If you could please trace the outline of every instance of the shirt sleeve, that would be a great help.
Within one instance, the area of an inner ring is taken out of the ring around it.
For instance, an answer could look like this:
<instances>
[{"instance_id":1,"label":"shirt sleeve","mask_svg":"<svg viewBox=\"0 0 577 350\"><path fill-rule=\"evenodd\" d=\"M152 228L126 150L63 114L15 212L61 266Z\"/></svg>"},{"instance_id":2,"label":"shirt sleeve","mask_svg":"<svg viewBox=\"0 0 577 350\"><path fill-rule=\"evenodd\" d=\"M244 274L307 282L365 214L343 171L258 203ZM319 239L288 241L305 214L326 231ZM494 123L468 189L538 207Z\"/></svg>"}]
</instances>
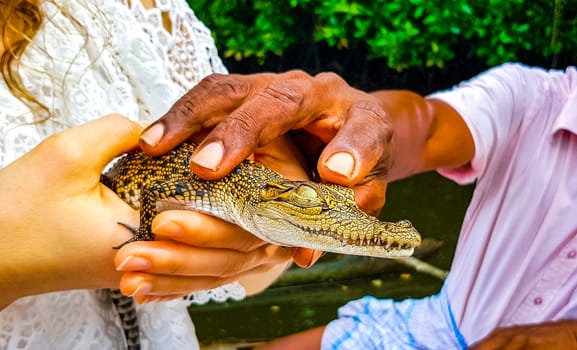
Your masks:
<instances>
[{"instance_id":1,"label":"shirt sleeve","mask_svg":"<svg viewBox=\"0 0 577 350\"><path fill-rule=\"evenodd\" d=\"M436 169L440 174L460 184L471 183L483 175L492 160L502 158L498 156L506 152L507 144L519 129L525 114L530 111L538 98L539 89L547 72L539 68L531 68L518 64L508 64L491 69L468 81L464 82L449 90L432 94L426 98L441 100L448 104L460 114L471 132L475 147L475 155L471 162L463 167L452 169Z\"/></svg>"}]
</instances>

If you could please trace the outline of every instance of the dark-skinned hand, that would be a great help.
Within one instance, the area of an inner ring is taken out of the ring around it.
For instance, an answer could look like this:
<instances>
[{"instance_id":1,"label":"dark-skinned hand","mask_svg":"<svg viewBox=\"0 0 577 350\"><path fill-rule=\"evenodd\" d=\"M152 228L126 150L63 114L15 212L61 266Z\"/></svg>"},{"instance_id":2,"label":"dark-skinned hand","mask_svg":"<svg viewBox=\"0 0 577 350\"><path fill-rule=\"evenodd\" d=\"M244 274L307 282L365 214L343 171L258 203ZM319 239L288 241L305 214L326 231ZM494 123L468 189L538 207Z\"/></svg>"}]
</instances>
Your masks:
<instances>
[{"instance_id":1,"label":"dark-skinned hand","mask_svg":"<svg viewBox=\"0 0 577 350\"><path fill-rule=\"evenodd\" d=\"M259 148L265 147L277 138L292 130L292 136L307 161L311 176L319 175L320 180L352 187L355 192L355 198L360 207L371 214L377 214L384 204L386 185L385 177L390 161L390 150L388 146L392 133L388 118L373 96L351 87L337 75L330 73L323 73L313 77L301 71L293 71L281 74L229 75L214 74L204 79L177 102L166 115L151 125L141 137L141 148L152 156L162 154L190 138L200 144L191 160L192 170L200 177L208 180L221 178ZM310 266L321 256L320 252L301 248L294 250L293 259L300 266ZM284 174L282 167L275 169Z\"/></svg>"},{"instance_id":2,"label":"dark-skinned hand","mask_svg":"<svg viewBox=\"0 0 577 350\"><path fill-rule=\"evenodd\" d=\"M322 181L353 187L358 205L369 213L376 214L384 205L386 184L385 177L390 161L391 126L387 117L376 98L369 94L353 88L335 74L323 73L313 77L300 71L293 71L281 74L229 75L214 74L204 79L177 102L169 112L149 127L142 136L141 148L151 155L162 154L194 135L201 143L192 158L192 170L204 179L215 179L223 177L258 148L265 146L278 137L292 130L297 130L291 134L307 159L311 169L315 170Z\"/></svg>"},{"instance_id":3,"label":"dark-skinned hand","mask_svg":"<svg viewBox=\"0 0 577 350\"><path fill-rule=\"evenodd\" d=\"M469 347L470 350L549 350L572 350L577 349L577 321L571 320L564 320L562 321L541 323L540 324L515 326L504 328L500 328L495 330L484 339Z\"/></svg>"}]
</instances>

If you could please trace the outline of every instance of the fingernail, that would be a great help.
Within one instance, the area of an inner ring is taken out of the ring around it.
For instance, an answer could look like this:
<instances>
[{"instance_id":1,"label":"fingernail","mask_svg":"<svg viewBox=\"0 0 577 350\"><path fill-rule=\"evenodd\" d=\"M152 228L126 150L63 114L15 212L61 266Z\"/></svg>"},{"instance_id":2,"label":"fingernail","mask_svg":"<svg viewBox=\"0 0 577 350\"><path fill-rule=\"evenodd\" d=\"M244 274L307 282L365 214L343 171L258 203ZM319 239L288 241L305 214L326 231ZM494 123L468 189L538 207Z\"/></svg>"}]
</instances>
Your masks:
<instances>
[{"instance_id":1,"label":"fingernail","mask_svg":"<svg viewBox=\"0 0 577 350\"><path fill-rule=\"evenodd\" d=\"M151 263L146 259L139 257L130 255L123 260L116 268L119 271L137 271L146 270L151 267Z\"/></svg>"},{"instance_id":2,"label":"fingernail","mask_svg":"<svg viewBox=\"0 0 577 350\"><path fill-rule=\"evenodd\" d=\"M151 293L152 289L152 283L147 281L141 280L138 284L136 289L129 296L133 297L139 295L146 295Z\"/></svg>"},{"instance_id":3,"label":"fingernail","mask_svg":"<svg viewBox=\"0 0 577 350\"><path fill-rule=\"evenodd\" d=\"M224 150L222 144L218 142L210 143L199 150L191 159L191 161L202 167L215 171L217 170L220 163L222 159Z\"/></svg>"},{"instance_id":4,"label":"fingernail","mask_svg":"<svg viewBox=\"0 0 577 350\"><path fill-rule=\"evenodd\" d=\"M330 156L326 162L325 161L325 166L330 170L334 172L349 178L352 176L355 164L354 159L350 153L346 152L337 152Z\"/></svg>"},{"instance_id":5,"label":"fingernail","mask_svg":"<svg viewBox=\"0 0 577 350\"><path fill-rule=\"evenodd\" d=\"M140 139L149 146L154 147L159 143L162 138L164 134L164 125L161 123L155 123L148 128L141 134Z\"/></svg>"}]
</instances>

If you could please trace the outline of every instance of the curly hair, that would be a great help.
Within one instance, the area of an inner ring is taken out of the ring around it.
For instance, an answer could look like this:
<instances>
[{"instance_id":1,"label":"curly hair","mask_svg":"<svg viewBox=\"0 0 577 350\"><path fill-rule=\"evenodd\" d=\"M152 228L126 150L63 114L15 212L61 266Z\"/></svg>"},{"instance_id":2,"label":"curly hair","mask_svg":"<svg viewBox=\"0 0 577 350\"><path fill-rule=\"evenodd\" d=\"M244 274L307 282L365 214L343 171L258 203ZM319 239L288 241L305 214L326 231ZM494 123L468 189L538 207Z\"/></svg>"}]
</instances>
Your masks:
<instances>
[{"instance_id":1,"label":"curly hair","mask_svg":"<svg viewBox=\"0 0 577 350\"><path fill-rule=\"evenodd\" d=\"M47 110L46 106L40 103L24 86L18 72L19 68L20 59L23 53L41 27L43 22L43 12L41 7L40 0L0 0L0 27L3 51L0 57L0 68L2 76L7 86L15 96L25 102L34 110Z\"/></svg>"}]
</instances>

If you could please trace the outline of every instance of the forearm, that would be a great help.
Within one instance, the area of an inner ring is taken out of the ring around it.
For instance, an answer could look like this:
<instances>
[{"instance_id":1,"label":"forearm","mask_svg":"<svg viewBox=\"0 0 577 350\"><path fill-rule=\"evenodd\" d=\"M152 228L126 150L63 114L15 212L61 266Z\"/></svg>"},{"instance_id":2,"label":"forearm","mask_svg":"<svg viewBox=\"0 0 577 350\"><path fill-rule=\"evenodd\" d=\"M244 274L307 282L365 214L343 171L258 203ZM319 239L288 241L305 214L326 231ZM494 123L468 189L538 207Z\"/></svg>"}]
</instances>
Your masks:
<instances>
[{"instance_id":1,"label":"forearm","mask_svg":"<svg viewBox=\"0 0 577 350\"><path fill-rule=\"evenodd\" d=\"M393 136L391 142L392 151L390 165L387 175L387 180L392 181L406 177L414 174L445 167L457 167L468 163L474 155L474 145L468 128L457 112L445 103L435 100L430 100L410 91L385 90L371 93L376 98L390 120L393 131Z\"/></svg>"}]
</instances>

